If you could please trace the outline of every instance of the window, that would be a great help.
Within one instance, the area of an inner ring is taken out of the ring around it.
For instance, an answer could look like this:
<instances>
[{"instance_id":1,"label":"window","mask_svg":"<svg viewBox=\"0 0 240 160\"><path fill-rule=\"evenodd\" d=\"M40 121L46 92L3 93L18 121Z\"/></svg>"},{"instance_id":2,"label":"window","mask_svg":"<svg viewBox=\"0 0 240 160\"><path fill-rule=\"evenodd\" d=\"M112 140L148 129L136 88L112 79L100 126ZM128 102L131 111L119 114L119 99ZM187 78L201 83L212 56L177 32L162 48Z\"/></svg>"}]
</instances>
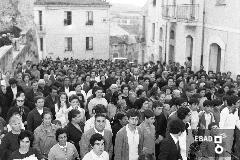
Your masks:
<instances>
[{"instance_id":1,"label":"window","mask_svg":"<svg viewBox=\"0 0 240 160\"><path fill-rule=\"evenodd\" d=\"M226 5L226 0L216 0L216 5Z\"/></svg>"},{"instance_id":2,"label":"window","mask_svg":"<svg viewBox=\"0 0 240 160\"><path fill-rule=\"evenodd\" d=\"M156 6L156 0L153 0L153 6Z\"/></svg>"},{"instance_id":3,"label":"window","mask_svg":"<svg viewBox=\"0 0 240 160\"><path fill-rule=\"evenodd\" d=\"M43 30L42 25L42 11L39 11L39 28L41 32Z\"/></svg>"},{"instance_id":4,"label":"window","mask_svg":"<svg viewBox=\"0 0 240 160\"><path fill-rule=\"evenodd\" d=\"M70 11L65 11L64 14L64 24L65 26L73 24L72 23L72 12Z\"/></svg>"},{"instance_id":5,"label":"window","mask_svg":"<svg viewBox=\"0 0 240 160\"><path fill-rule=\"evenodd\" d=\"M93 37L86 37L86 50L93 50Z\"/></svg>"},{"instance_id":6,"label":"window","mask_svg":"<svg viewBox=\"0 0 240 160\"><path fill-rule=\"evenodd\" d=\"M43 51L43 38L40 38L40 51Z\"/></svg>"},{"instance_id":7,"label":"window","mask_svg":"<svg viewBox=\"0 0 240 160\"><path fill-rule=\"evenodd\" d=\"M159 36L159 41L162 41L163 39L163 31L162 27L160 27Z\"/></svg>"},{"instance_id":8,"label":"window","mask_svg":"<svg viewBox=\"0 0 240 160\"><path fill-rule=\"evenodd\" d=\"M87 20L86 25L93 25L93 11L87 11Z\"/></svg>"},{"instance_id":9,"label":"window","mask_svg":"<svg viewBox=\"0 0 240 160\"><path fill-rule=\"evenodd\" d=\"M175 32L172 30L171 29L170 35L170 39L175 39Z\"/></svg>"},{"instance_id":10,"label":"window","mask_svg":"<svg viewBox=\"0 0 240 160\"><path fill-rule=\"evenodd\" d=\"M155 41L155 23L152 23L152 41Z\"/></svg>"},{"instance_id":11,"label":"window","mask_svg":"<svg viewBox=\"0 0 240 160\"><path fill-rule=\"evenodd\" d=\"M65 37L65 51L72 51L72 37Z\"/></svg>"}]
</instances>

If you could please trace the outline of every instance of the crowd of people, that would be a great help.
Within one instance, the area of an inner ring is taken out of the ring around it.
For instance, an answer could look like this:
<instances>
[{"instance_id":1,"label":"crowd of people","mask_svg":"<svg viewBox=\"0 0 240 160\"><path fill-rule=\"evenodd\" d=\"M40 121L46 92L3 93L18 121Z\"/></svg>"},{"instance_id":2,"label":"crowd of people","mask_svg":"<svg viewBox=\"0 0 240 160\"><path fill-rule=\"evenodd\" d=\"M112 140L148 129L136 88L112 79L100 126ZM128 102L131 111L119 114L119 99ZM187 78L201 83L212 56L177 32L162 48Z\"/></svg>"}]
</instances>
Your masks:
<instances>
[{"instance_id":1,"label":"crowd of people","mask_svg":"<svg viewBox=\"0 0 240 160\"><path fill-rule=\"evenodd\" d=\"M116 160L192 160L196 159L227 160L240 158L240 74L236 79L232 78L231 72L223 73L206 72L203 66L196 72L191 71L191 63L187 63L183 66L176 62L163 63L159 62L155 63L151 62L141 65L124 61L113 62L109 60L81 60L70 58L58 59L47 58L34 65L30 60L23 64L19 63L13 72L9 71L0 74L1 85L0 92L0 160L11 160L15 159L34 160ZM201 137L213 137L221 135L222 141L219 145L214 142ZM220 151L216 152L215 148L220 146Z\"/></svg>"}]
</instances>

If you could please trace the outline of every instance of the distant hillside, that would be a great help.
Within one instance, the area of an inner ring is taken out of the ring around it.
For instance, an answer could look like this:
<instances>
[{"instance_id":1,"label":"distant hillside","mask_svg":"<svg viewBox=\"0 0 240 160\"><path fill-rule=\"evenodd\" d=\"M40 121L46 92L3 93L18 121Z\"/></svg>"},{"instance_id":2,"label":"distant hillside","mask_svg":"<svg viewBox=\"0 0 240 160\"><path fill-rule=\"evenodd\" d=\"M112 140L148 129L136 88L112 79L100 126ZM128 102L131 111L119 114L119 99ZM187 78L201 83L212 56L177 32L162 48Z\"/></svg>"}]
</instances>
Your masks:
<instances>
[{"instance_id":1,"label":"distant hillside","mask_svg":"<svg viewBox=\"0 0 240 160\"><path fill-rule=\"evenodd\" d=\"M141 11L141 7L136 6L127 4L121 4L115 3L111 3L111 5L112 5L110 9L111 13L114 13L112 14L116 13L129 12L140 13Z\"/></svg>"}]
</instances>

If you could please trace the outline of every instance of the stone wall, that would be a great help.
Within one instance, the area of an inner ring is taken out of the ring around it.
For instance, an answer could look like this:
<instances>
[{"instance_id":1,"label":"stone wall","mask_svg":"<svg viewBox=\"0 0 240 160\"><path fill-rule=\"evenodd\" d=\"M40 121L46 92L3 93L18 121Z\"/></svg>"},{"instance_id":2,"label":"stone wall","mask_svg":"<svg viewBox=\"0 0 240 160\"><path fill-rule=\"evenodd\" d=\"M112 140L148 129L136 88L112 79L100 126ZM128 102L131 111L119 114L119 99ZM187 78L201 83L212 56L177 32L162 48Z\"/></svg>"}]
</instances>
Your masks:
<instances>
[{"instance_id":1,"label":"stone wall","mask_svg":"<svg viewBox=\"0 0 240 160\"><path fill-rule=\"evenodd\" d=\"M14 57L12 65L13 68L15 68L19 62L24 63L28 60L32 61L35 65L36 64L39 62L39 59L37 46L36 37L35 39L36 34L34 30L29 30L26 34L26 43L22 49L21 50L16 57Z\"/></svg>"},{"instance_id":2,"label":"stone wall","mask_svg":"<svg viewBox=\"0 0 240 160\"><path fill-rule=\"evenodd\" d=\"M12 63L13 55L13 51L12 53L13 47L11 46L4 46L0 48L0 69L4 74L7 70L8 71L12 69Z\"/></svg>"}]
</instances>

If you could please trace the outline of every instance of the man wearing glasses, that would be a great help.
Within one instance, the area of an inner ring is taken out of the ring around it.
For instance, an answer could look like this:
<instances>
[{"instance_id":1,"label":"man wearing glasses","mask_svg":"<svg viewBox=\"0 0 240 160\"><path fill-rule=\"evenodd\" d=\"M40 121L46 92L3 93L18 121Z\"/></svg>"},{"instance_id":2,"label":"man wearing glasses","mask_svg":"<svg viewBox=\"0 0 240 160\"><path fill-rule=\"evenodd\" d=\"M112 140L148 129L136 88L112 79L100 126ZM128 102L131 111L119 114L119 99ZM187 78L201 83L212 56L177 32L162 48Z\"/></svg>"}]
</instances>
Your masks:
<instances>
[{"instance_id":1,"label":"man wearing glasses","mask_svg":"<svg viewBox=\"0 0 240 160\"><path fill-rule=\"evenodd\" d=\"M7 115L7 119L8 119L15 113L19 113L22 118L24 125L27 125L27 118L28 114L30 111L30 109L28 107L24 106L25 99L23 99L25 98L21 96L22 94L22 92L18 92L20 93L17 93L16 99L16 103L15 106L11 107L8 112Z\"/></svg>"}]
</instances>

